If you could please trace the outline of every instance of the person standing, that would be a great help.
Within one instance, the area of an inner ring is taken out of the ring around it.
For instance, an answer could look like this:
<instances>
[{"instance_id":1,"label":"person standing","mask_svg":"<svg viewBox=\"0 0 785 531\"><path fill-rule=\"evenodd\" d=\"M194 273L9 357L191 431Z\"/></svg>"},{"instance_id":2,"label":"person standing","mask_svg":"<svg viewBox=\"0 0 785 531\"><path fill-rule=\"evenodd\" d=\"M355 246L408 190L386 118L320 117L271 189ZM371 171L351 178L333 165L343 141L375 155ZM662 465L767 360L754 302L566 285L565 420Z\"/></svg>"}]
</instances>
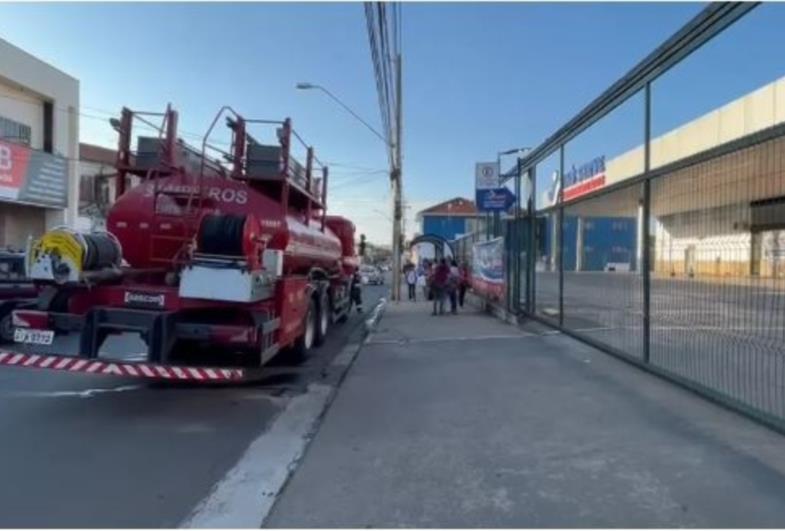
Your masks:
<instances>
[{"instance_id":1,"label":"person standing","mask_svg":"<svg viewBox=\"0 0 785 531\"><path fill-rule=\"evenodd\" d=\"M362 283L360 274L359 270L355 270L353 275L352 282L350 289L351 302L353 302L356 306L358 313L362 313Z\"/></svg>"},{"instance_id":2,"label":"person standing","mask_svg":"<svg viewBox=\"0 0 785 531\"><path fill-rule=\"evenodd\" d=\"M468 267L466 263L462 263L460 267L460 277L459 296L458 300L459 304L459 307L463 308L465 299L465 295L470 283L469 271Z\"/></svg>"},{"instance_id":3,"label":"person standing","mask_svg":"<svg viewBox=\"0 0 785 531\"><path fill-rule=\"evenodd\" d=\"M431 284L433 277L434 267L430 260L426 260L424 270L425 268L426 290L427 296L427 300L433 300L433 292L431 288Z\"/></svg>"},{"instance_id":4,"label":"person standing","mask_svg":"<svg viewBox=\"0 0 785 531\"><path fill-rule=\"evenodd\" d=\"M441 259L438 265L433 270L431 285L431 291L433 299L433 311L432 315L443 315L444 313L445 296L450 273L450 269L445 259Z\"/></svg>"},{"instance_id":5,"label":"person standing","mask_svg":"<svg viewBox=\"0 0 785 531\"><path fill-rule=\"evenodd\" d=\"M410 267L406 273L406 281L408 289L408 297L409 301L416 302L416 293L417 275L414 267Z\"/></svg>"},{"instance_id":6,"label":"person standing","mask_svg":"<svg viewBox=\"0 0 785 531\"><path fill-rule=\"evenodd\" d=\"M452 314L457 314L457 299L460 282L460 272L456 261L452 260L450 264L447 287L447 291L450 302L450 309Z\"/></svg>"},{"instance_id":7,"label":"person standing","mask_svg":"<svg viewBox=\"0 0 785 531\"><path fill-rule=\"evenodd\" d=\"M418 273L417 280L417 285L422 291L422 295L426 302L429 298L427 282L427 276L425 270L421 269Z\"/></svg>"}]
</instances>

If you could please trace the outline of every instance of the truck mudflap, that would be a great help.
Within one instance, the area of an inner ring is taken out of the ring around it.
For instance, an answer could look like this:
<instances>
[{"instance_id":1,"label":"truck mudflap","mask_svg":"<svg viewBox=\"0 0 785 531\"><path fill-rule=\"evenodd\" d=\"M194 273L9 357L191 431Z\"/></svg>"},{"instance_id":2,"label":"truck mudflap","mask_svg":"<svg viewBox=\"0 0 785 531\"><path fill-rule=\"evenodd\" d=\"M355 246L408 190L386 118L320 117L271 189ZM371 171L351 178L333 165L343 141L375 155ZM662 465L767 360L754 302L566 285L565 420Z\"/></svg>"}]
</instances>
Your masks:
<instances>
[{"instance_id":1,"label":"truck mudflap","mask_svg":"<svg viewBox=\"0 0 785 531\"><path fill-rule=\"evenodd\" d=\"M204 367L197 367L153 364L145 362L137 362L114 360L85 359L81 357L67 355L33 354L19 353L0 349L0 365L9 366L77 372L99 375L108 375L172 381L213 382L237 382L246 380L256 371L239 368Z\"/></svg>"}]
</instances>

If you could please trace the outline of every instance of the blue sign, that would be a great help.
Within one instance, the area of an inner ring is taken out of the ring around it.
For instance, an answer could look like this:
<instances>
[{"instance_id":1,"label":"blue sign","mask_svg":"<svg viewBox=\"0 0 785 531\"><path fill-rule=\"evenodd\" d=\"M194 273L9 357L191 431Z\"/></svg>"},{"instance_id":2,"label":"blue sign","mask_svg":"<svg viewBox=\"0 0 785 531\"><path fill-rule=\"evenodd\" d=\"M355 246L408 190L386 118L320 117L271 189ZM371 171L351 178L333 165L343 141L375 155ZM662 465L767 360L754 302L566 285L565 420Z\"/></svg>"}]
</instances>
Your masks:
<instances>
[{"instance_id":1,"label":"blue sign","mask_svg":"<svg viewBox=\"0 0 785 531\"><path fill-rule=\"evenodd\" d=\"M601 174L605 173L605 156L600 156L587 163L577 168L573 165L571 169L565 172L564 177L564 187L566 188Z\"/></svg>"},{"instance_id":2,"label":"blue sign","mask_svg":"<svg viewBox=\"0 0 785 531\"><path fill-rule=\"evenodd\" d=\"M504 187L489 189L482 189L476 190L476 204L479 211L490 212L503 212L508 210L514 204L516 197L510 190Z\"/></svg>"}]
</instances>

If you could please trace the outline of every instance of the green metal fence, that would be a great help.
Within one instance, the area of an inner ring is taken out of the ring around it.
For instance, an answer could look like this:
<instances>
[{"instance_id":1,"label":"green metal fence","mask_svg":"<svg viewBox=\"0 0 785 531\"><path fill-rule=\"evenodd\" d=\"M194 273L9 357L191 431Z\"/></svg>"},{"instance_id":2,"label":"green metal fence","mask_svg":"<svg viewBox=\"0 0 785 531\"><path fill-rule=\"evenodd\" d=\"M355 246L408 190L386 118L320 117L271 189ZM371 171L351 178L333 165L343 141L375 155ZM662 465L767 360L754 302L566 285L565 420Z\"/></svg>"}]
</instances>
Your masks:
<instances>
[{"instance_id":1,"label":"green metal fence","mask_svg":"<svg viewBox=\"0 0 785 531\"><path fill-rule=\"evenodd\" d=\"M721 42L697 61L725 52L722 47L746 36L753 45L764 31L778 32L772 19L785 20L785 6L726 3L709 5L640 64L519 163L516 190L530 190L515 218L504 223L508 310L535 318L630 362L785 431L785 77L785 66L773 60L757 66L766 73L748 81L755 89L720 97L711 107L697 89L694 111L676 124L667 122L679 113L661 111L694 89L689 77L693 57L708 43ZM705 86L706 99L711 100L711 86ZM752 50L749 58L762 59Z\"/></svg>"}]
</instances>

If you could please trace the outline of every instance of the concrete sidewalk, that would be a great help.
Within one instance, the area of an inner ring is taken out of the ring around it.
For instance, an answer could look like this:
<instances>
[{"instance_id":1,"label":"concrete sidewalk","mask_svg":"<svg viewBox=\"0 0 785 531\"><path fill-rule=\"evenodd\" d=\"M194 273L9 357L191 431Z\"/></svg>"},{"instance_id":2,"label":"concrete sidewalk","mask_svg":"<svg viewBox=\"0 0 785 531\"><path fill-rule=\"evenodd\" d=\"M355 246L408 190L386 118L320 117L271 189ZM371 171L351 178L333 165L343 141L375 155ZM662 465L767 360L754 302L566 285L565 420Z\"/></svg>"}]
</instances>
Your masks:
<instances>
[{"instance_id":1,"label":"concrete sidewalk","mask_svg":"<svg viewBox=\"0 0 785 531\"><path fill-rule=\"evenodd\" d=\"M301 463L264 524L270 527L777 527L785 527L785 438L581 343L533 324L517 328L471 310L456 316L431 317L426 303L390 305L378 328L360 354Z\"/></svg>"}]
</instances>

